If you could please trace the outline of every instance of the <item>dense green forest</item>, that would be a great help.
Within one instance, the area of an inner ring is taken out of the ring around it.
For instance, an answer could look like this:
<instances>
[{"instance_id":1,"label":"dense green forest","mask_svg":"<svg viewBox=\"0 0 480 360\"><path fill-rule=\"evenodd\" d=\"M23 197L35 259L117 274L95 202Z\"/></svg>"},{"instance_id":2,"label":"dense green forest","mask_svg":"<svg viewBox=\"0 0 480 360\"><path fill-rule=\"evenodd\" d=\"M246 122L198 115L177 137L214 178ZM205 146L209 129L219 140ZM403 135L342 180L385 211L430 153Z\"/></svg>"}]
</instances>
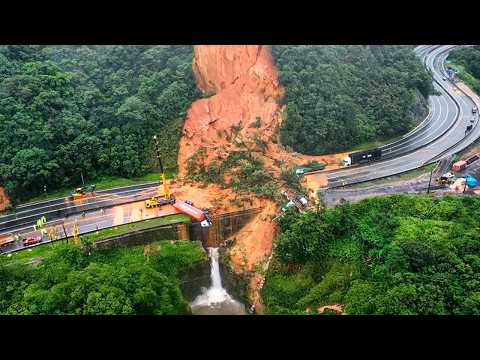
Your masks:
<instances>
[{"instance_id":1,"label":"dense green forest","mask_svg":"<svg viewBox=\"0 0 480 360\"><path fill-rule=\"evenodd\" d=\"M282 143L301 153L310 154L319 154L349 149L358 144L378 139L388 138L405 133L425 115L427 108L424 99L433 91L431 77L424 68L420 59L415 56L412 46L374 45L303 45L299 46L283 45L273 47L272 51L279 71L280 82L286 89L285 102L287 106L287 116L280 130Z\"/></svg>"},{"instance_id":2,"label":"dense green forest","mask_svg":"<svg viewBox=\"0 0 480 360\"><path fill-rule=\"evenodd\" d=\"M206 261L206 256L200 244L188 241L160 241L151 245L151 252L149 256L144 256L144 246L138 246L99 251L92 250L91 255L75 246L67 244L59 244L44 256L40 264L33 264L27 259L14 259L17 254L11 259L0 255L0 314L19 314L23 315L46 314L109 315L126 315L133 314L156 315L189 314L189 307L180 290L180 278L188 269L202 261Z\"/></svg>"},{"instance_id":3,"label":"dense green forest","mask_svg":"<svg viewBox=\"0 0 480 360\"><path fill-rule=\"evenodd\" d=\"M143 175L155 165L152 148L152 135L156 133L161 137L161 146L166 166L175 167L182 122L191 101L199 95L192 73L192 61L193 51L191 46L0 46L0 158L0 185L4 186L15 201L38 195L46 184L48 191L81 183L80 170L90 181L100 175L130 177Z\"/></svg>"},{"instance_id":4,"label":"dense green forest","mask_svg":"<svg viewBox=\"0 0 480 360\"><path fill-rule=\"evenodd\" d=\"M280 219L281 233L276 246L275 257L267 275L262 294L268 314L296 314L315 313L320 305L340 303L347 314L480 314L480 228L478 222L480 215L480 198L468 196L451 196L440 199L429 196L395 195L396 196L371 198L353 204L345 203L335 208L319 212L291 213Z\"/></svg>"},{"instance_id":5,"label":"dense green forest","mask_svg":"<svg viewBox=\"0 0 480 360\"><path fill-rule=\"evenodd\" d=\"M453 66L455 68L459 71L458 77L474 89L473 90L480 93L480 45L464 48L451 52L448 59L454 63Z\"/></svg>"}]
</instances>

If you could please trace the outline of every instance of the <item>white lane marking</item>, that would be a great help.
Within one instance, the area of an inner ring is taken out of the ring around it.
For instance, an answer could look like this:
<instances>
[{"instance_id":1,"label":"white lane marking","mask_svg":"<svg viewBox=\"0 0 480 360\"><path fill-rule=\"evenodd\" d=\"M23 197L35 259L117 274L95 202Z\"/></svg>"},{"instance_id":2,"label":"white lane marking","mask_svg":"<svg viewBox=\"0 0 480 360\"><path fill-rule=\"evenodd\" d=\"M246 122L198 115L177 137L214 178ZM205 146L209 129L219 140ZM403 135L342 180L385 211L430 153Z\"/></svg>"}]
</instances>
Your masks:
<instances>
[{"instance_id":1,"label":"white lane marking","mask_svg":"<svg viewBox=\"0 0 480 360\"><path fill-rule=\"evenodd\" d=\"M380 171L388 167L394 162L398 160L402 161L406 159L408 156L417 154L415 152L389 160L385 161L376 166L373 164L367 167L370 169L376 170L376 172ZM444 142L450 133L457 129L462 121L457 121L451 129L440 138L436 141L430 145L437 145ZM335 181L335 178L341 178L350 175L355 175L356 169L351 169L352 172L348 171L336 173L331 177L329 177L329 174L326 174L329 180ZM450 102L454 102L449 97L450 101L448 101L442 96L439 101L445 103L447 109L444 120L442 121L442 125L448 119L448 115L450 110ZM459 120L463 117L462 112L463 114L462 106L459 106L460 110L460 114L455 104L455 115L454 120L458 116ZM443 88L434 83L436 87L438 87L443 94L448 96ZM432 72L436 75L437 73L437 69L433 67ZM442 112L442 106L440 106L440 113L439 118L441 118ZM367 170L370 171L370 175L365 175L358 178L359 179L367 176L371 176L371 171ZM434 129L436 131L442 127ZM420 165L424 162L420 161ZM455 96L456 99L459 96ZM438 152L441 153L442 151Z\"/></svg>"}]
</instances>

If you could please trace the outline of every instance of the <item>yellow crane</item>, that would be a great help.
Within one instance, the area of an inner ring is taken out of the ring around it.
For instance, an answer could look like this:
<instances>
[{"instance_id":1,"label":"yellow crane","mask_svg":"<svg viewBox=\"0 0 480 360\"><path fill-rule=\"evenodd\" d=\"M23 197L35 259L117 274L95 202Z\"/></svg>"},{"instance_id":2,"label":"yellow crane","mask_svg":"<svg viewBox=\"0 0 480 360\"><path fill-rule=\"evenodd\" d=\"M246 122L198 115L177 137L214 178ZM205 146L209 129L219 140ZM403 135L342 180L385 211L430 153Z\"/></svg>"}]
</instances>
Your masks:
<instances>
[{"instance_id":1,"label":"yellow crane","mask_svg":"<svg viewBox=\"0 0 480 360\"><path fill-rule=\"evenodd\" d=\"M157 157L159 164L160 172L162 180L163 194L163 198L165 199L169 199L170 197L170 193L167 181L166 176L161 158L160 153L158 139L156 135L154 135L153 140L154 138Z\"/></svg>"},{"instance_id":2,"label":"yellow crane","mask_svg":"<svg viewBox=\"0 0 480 360\"><path fill-rule=\"evenodd\" d=\"M146 208L152 208L172 203L173 197L171 196L163 165L161 158L159 147L158 139L156 135L152 138L154 139L158 162L159 162L160 173L161 177L162 185L161 195L158 197L153 197L145 201Z\"/></svg>"}]
</instances>

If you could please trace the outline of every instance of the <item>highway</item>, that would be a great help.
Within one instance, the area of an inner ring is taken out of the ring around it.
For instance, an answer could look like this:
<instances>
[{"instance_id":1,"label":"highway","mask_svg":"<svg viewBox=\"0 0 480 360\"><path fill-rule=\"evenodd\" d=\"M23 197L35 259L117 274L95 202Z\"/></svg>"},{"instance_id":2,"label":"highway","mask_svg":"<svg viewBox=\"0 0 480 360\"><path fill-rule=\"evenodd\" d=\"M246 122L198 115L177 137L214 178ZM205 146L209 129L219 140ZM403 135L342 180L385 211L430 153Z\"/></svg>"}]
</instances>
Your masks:
<instances>
[{"instance_id":1,"label":"highway","mask_svg":"<svg viewBox=\"0 0 480 360\"><path fill-rule=\"evenodd\" d=\"M81 213L67 218L48 221L44 229L55 228L58 240L65 237L63 226L69 237L73 232L73 227L75 223L78 225L80 234L91 232L114 226L168 215L177 214L178 212L173 206L167 205L160 208L150 209L146 209L144 201L139 201L123 204L104 209L103 208L86 212L84 217ZM42 242L25 247L21 242L12 243L1 248L1 252L5 253L24 248L29 248L51 242L48 238L48 235L44 235ZM41 236L41 231L33 231L32 226L15 229L14 233L23 236L30 235ZM7 238L13 238L10 231Z\"/></svg>"},{"instance_id":2,"label":"highway","mask_svg":"<svg viewBox=\"0 0 480 360\"><path fill-rule=\"evenodd\" d=\"M393 175L417 168L464 149L480 136L480 127L477 113L472 131L466 134L466 128L473 116L471 111L474 106L480 109L480 99L474 94L466 95L453 83L443 80L445 70L443 64L450 51L459 46L451 45L424 45L416 47L415 52L422 60L426 68L432 72L436 94L429 97L429 112L426 118L414 129L400 139L382 147L383 159L379 161L363 165L329 171L305 176L328 176L328 188L335 188ZM47 219L46 228L64 223L70 235L74 221L78 222L81 232L94 231L97 226L101 228L133 221L140 213L144 200L157 193L159 182L151 183L98 191L95 197L73 202L63 198L18 206L15 213L0 216L0 237L31 232L36 221L44 215ZM147 210L143 208L143 216L154 216L149 214L158 210ZM100 213L100 209L105 209L105 213ZM86 213L85 217L81 216L82 211Z\"/></svg>"},{"instance_id":3,"label":"highway","mask_svg":"<svg viewBox=\"0 0 480 360\"><path fill-rule=\"evenodd\" d=\"M458 46L447 45L443 46L425 46L417 47L416 52L423 60L425 65L432 73L434 80L434 88L439 95L432 95L428 98L430 111L427 117L418 127L398 141L384 146L381 151L386 155L382 160L363 165L340 169L314 174L307 176L327 176L328 182L328 188L333 188L380 178L415 169L422 166L438 160L443 157L457 152L468 146L480 136L480 128L478 124L478 114L472 115L472 107L480 108L480 103L478 97L470 97L461 92L457 86L448 80L443 80L445 72L443 65L450 51ZM466 132L466 128L474 116L473 128L470 132Z\"/></svg>"},{"instance_id":4,"label":"highway","mask_svg":"<svg viewBox=\"0 0 480 360\"><path fill-rule=\"evenodd\" d=\"M68 218L81 213L103 208L104 209L119 205L145 200L156 194L158 188L159 182L152 182L141 184L96 191L94 197L87 198L80 200L72 201L67 198L63 198L19 206L14 213L0 216L0 235L32 229L33 226L40 217L45 216L48 222L58 219Z\"/></svg>"}]
</instances>

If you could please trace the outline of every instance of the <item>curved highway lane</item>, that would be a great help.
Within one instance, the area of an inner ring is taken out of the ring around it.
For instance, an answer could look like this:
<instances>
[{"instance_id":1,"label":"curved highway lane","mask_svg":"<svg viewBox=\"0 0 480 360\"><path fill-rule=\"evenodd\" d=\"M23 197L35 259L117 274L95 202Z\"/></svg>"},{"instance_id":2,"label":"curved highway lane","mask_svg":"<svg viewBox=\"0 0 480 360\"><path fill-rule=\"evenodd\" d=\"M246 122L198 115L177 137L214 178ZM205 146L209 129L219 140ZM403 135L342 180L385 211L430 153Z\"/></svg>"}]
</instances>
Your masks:
<instances>
[{"instance_id":1,"label":"curved highway lane","mask_svg":"<svg viewBox=\"0 0 480 360\"><path fill-rule=\"evenodd\" d=\"M467 132L466 128L473 116L471 110L475 106L479 107L478 98L472 98L461 92L455 84L443 80L444 72L443 64L449 52L458 46L439 46L432 49L420 48L426 53L425 64L432 73L434 80L434 87L439 95L433 95L429 97L430 111L429 117L411 134L407 138L386 146L390 153L387 159L360 166L323 173L328 179L330 188L367 181L408 171L422 166L463 149L470 144L480 136L480 129L478 125L478 114L472 131ZM314 174L310 176L317 176L320 174Z\"/></svg>"}]
</instances>

